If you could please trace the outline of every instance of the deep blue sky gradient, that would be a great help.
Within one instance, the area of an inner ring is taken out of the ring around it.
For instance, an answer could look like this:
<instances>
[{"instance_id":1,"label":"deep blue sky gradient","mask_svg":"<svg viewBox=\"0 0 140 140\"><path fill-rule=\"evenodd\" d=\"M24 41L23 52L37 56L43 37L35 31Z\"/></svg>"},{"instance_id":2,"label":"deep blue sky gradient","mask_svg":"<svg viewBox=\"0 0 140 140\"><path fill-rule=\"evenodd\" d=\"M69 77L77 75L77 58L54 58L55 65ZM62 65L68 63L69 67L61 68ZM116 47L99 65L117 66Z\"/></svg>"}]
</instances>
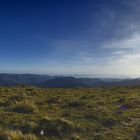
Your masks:
<instances>
[{"instance_id":1,"label":"deep blue sky gradient","mask_svg":"<svg viewBox=\"0 0 140 140\"><path fill-rule=\"evenodd\" d=\"M116 74L125 74L124 68L120 69L124 64L119 62L118 58L129 55L130 51L133 51L134 49L120 47L120 49L114 48L114 43L119 42L121 46L123 41L127 42L131 35L138 36L139 32L140 18L139 11L140 13L140 4L138 0L130 1L132 0L27 0L22 1L16 0L1 0L0 3L0 72L21 73L52 73L61 74L65 73L92 74L103 74L107 73ZM139 73L128 69L127 73L139 74ZM112 59L116 61L118 65L117 70L119 71L115 71L116 68ZM119 52L125 52L120 56ZM105 71L101 68L106 66Z\"/></svg>"}]
</instances>

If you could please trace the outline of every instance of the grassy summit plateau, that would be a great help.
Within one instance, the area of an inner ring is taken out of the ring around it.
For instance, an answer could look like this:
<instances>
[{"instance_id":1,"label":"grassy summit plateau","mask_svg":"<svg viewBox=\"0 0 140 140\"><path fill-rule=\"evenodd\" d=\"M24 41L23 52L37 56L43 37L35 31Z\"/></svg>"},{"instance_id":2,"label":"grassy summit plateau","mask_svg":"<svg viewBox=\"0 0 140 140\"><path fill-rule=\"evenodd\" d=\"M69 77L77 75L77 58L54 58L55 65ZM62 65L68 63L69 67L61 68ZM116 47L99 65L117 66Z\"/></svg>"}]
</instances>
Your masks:
<instances>
[{"instance_id":1,"label":"grassy summit plateau","mask_svg":"<svg viewBox=\"0 0 140 140\"><path fill-rule=\"evenodd\" d=\"M56 89L46 89L33 87L23 86L16 86L14 87L0 87L0 140L140 140L140 87L121 87L99 88Z\"/></svg>"}]
</instances>

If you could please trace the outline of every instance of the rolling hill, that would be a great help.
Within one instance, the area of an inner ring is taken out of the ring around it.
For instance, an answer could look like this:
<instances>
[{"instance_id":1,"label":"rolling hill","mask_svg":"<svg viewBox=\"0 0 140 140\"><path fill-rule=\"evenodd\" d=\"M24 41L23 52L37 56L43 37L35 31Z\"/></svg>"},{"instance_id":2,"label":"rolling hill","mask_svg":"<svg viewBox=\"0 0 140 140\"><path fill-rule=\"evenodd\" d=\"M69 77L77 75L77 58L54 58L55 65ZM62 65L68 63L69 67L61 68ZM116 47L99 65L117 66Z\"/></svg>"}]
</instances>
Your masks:
<instances>
[{"instance_id":1,"label":"rolling hill","mask_svg":"<svg viewBox=\"0 0 140 140\"><path fill-rule=\"evenodd\" d=\"M89 87L85 84L87 83L84 83L78 79L77 79L73 77L59 77L51 79L50 79L40 84L41 87L56 88L69 88L84 87Z\"/></svg>"},{"instance_id":2,"label":"rolling hill","mask_svg":"<svg viewBox=\"0 0 140 140\"><path fill-rule=\"evenodd\" d=\"M140 85L140 80L139 78L135 79L122 79L104 78L81 78L62 76L54 76L46 75L28 74L0 74L0 85L3 86L23 85L27 85L50 88L68 88L85 87L102 87L119 86L129 86Z\"/></svg>"}]
</instances>

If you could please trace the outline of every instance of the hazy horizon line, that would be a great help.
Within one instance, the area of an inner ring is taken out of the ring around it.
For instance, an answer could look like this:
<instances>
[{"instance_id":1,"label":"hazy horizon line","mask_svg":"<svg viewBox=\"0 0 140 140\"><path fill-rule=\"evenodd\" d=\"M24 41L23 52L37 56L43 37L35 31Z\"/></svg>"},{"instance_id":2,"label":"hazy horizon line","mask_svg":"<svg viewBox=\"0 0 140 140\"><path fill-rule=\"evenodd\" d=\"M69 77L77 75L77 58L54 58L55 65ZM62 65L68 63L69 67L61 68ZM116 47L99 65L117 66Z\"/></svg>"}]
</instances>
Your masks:
<instances>
[{"instance_id":1,"label":"hazy horizon line","mask_svg":"<svg viewBox=\"0 0 140 140\"><path fill-rule=\"evenodd\" d=\"M86 78L117 78L121 79L128 78L139 78L140 76L140 75L132 74L82 74L70 73L72 74L68 73L62 73L64 74L59 73L33 73L29 72L29 73L27 72L23 73L25 72L19 73L21 72L0 72L0 74L13 74L17 75L15 74L19 75L17 74L26 75L41 75L56 76L69 76L78 77L79 79L79 77L83 78L81 77Z\"/></svg>"}]
</instances>

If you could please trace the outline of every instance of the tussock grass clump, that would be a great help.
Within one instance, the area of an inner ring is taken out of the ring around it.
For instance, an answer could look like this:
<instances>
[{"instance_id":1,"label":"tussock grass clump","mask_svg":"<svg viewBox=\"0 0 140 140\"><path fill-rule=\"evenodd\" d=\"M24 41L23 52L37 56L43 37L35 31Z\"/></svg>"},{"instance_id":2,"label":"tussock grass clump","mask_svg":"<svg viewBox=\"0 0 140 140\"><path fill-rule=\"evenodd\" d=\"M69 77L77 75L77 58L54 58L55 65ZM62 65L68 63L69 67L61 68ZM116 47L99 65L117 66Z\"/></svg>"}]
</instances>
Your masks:
<instances>
[{"instance_id":1,"label":"tussock grass clump","mask_svg":"<svg viewBox=\"0 0 140 140\"><path fill-rule=\"evenodd\" d=\"M84 118L89 120L93 120L98 118L97 117L96 113L92 113L94 112L86 114L85 114Z\"/></svg>"},{"instance_id":2,"label":"tussock grass clump","mask_svg":"<svg viewBox=\"0 0 140 140\"><path fill-rule=\"evenodd\" d=\"M75 128L74 123L65 119L61 118L53 119L46 117L39 121L40 130L44 130L44 134L47 135L61 137L65 137L69 136L74 133Z\"/></svg>"},{"instance_id":3,"label":"tussock grass clump","mask_svg":"<svg viewBox=\"0 0 140 140\"><path fill-rule=\"evenodd\" d=\"M139 123L135 131L134 140L139 140L140 138L140 125Z\"/></svg>"},{"instance_id":4,"label":"tussock grass clump","mask_svg":"<svg viewBox=\"0 0 140 140\"><path fill-rule=\"evenodd\" d=\"M8 138L5 132L1 129L0 130L0 140L8 140Z\"/></svg>"},{"instance_id":5,"label":"tussock grass clump","mask_svg":"<svg viewBox=\"0 0 140 140\"><path fill-rule=\"evenodd\" d=\"M115 119L116 118L110 117L105 117L101 119L101 124L106 127L112 127L116 125L118 125L116 124L120 121Z\"/></svg>"},{"instance_id":6,"label":"tussock grass clump","mask_svg":"<svg viewBox=\"0 0 140 140\"><path fill-rule=\"evenodd\" d=\"M0 98L0 106L8 106L9 104L5 98Z\"/></svg>"},{"instance_id":7,"label":"tussock grass clump","mask_svg":"<svg viewBox=\"0 0 140 140\"><path fill-rule=\"evenodd\" d=\"M12 110L19 113L32 113L36 111L37 109L37 108L33 101L25 99L25 100L17 102L13 105Z\"/></svg>"},{"instance_id":8,"label":"tussock grass clump","mask_svg":"<svg viewBox=\"0 0 140 140\"><path fill-rule=\"evenodd\" d=\"M75 100L77 101L73 101L68 104L69 107L76 108L81 108L86 106L86 103L85 102L80 100Z\"/></svg>"},{"instance_id":9,"label":"tussock grass clump","mask_svg":"<svg viewBox=\"0 0 140 140\"><path fill-rule=\"evenodd\" d=\"M56 104L60 102L61 102L60 98L56 97L52 97L54 98L51 98L47 100L48 104Z\"/></svg>"},{"instance_id":10,"label":"tussock grass clump","mask_svg":"<svg viewBox=\"0 0 140 140\"><path fill-rule=\"evenodd\" d=\"M7 131L6 134L8 139L6 140L37 140L37 137L34 135L33 134L23 135L22 132L18 131Z\"/></svg>"},{"instance_id":11,"label":"tussock grass clump","mask_svg":"<svg viewBox=\"0 0 140 140\"><path fill-rule=\"evenodd\" d=\"M129 109L135 108L139 108L140 106L140 99L138 98L134 98L136 99L128 99L130 100L126 102L126 106L127 105Z\"/></svg>"},{"instance_id":12,"label":"tussock grass clump","mask_svg":"<svg viewBox=\"0 0 140 140\"><path fill-rule=\"evenodd\" d=\"M24 133L30 133L34 132L34 131L37 126L37 124L33 122L29 121L26 121L24 124L19 126L19 129Z\"/></svg>"},{"instance_id":13,"label":"tussock grass clump","mask_svg":"<svg viewBox=\"0 0 140 140\"><path fill-rule=\"evenodd\" d=\"M81 138L77 135L72 135L71 140L81 140Z\"/></svg>"},{"instance_id":14,"label":"tussock grass clump","mask_svg":"<svg viewBox=\"0 0 140 140\"><path fill-rule=\"evenodd\" d=\"M0 130L0 140L38 140L38 139L35 135L31 134L27 134L27 135L22 134L22 132L20 131L6 131Z\"/></svg>"}]
</instances>

